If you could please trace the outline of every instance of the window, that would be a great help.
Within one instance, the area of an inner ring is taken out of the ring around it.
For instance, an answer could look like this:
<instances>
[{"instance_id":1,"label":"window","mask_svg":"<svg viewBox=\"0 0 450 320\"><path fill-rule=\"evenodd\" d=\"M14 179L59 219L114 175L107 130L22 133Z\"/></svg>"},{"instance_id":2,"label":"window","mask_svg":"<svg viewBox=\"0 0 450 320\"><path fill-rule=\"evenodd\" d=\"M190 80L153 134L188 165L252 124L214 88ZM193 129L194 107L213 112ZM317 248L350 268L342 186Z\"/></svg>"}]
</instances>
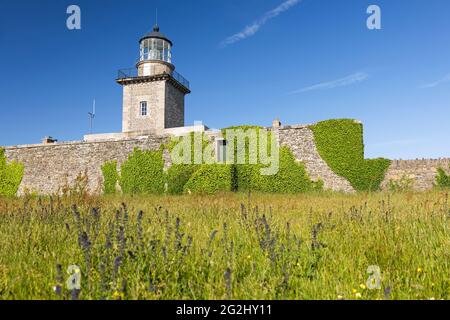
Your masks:
<instances>
[{"instance_id":1,"label":"window","mask_svg":"<svg viewBox=\"0 0 450 320\"><path fill-rule=\"evenodd\" d=\"M227 145L227 141L219 138L219 139L216 140L216 159L218 163L226 163L226 157L227 157L226 153Z\"/></svg>"},{"instance_id":2,"label":"window","mask_svg":"<svg viewBox=\"0 0 450 320\"><path fill-rule=\"evenodd\" d=\"M148 115L147 102L145 101L141 102L140 103L140 116L146 116Z\"/></svg>"}]
</instances>

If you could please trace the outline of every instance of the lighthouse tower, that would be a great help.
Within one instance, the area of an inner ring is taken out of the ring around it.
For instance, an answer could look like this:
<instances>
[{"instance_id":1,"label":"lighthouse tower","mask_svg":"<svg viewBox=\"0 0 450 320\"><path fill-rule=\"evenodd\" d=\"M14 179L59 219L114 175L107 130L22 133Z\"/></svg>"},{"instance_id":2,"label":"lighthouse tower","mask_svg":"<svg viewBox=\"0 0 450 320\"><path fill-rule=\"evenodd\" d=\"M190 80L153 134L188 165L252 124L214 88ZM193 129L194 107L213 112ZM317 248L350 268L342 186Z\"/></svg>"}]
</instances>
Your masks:
<instances>
[{"instance_id":1,"label":"lighthouse tower","mask_svg":"<svg viewBox=\"0 0 450 320\"><path fill-rule=\"evenodd\" d=\"M154 133L158 134L169 128L184 127L185 95L190 93L189 82L175 71L175 67L172 63L172 52L173 42L161 33L159 27L155 25L152 32L145 34L140 40L140 49L139 60L134 69L120 70L117 81L123 88L123 110L122 133Z\"/></svg>"}]
</instances>

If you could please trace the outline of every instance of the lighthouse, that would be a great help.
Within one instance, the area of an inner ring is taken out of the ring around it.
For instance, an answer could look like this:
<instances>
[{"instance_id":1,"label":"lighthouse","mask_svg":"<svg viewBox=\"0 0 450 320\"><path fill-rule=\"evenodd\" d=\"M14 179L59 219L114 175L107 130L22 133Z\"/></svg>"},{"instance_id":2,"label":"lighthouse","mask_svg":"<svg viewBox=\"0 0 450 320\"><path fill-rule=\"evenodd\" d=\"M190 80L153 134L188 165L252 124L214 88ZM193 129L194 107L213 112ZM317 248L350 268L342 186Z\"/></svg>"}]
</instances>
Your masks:
<instances>
[{"instance_id":1,"label":"lighthouse","mask_svg":"<svg viewBox=\"0 0 450 320\"><path fill-rule=\"evenodd\" d=\"M185 127L185 96L191 92L189 82L176 71L173 62L172 52L173 42L161 32L159 26L155 25L152 31L144 35L139 42L139 59L134 68L130 69L120 70L116 82L123 87L123 103L122 132L128 134L138 133L145 134L159 134L166 129Z\"/></svg>"}]
</instances>

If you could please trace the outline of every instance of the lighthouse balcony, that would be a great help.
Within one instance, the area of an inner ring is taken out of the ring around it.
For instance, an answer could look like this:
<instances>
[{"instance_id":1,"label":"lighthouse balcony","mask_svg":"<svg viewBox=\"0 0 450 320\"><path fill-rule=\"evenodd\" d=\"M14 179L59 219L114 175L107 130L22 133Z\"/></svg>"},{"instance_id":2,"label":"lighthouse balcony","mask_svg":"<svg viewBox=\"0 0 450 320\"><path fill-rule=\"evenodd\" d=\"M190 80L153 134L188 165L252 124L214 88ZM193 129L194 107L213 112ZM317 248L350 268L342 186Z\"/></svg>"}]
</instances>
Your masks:
<instances>
[{"instance_id":1,"label":"lighthouse balcony","mask_svg":"<svg viewBox=\"0 0 450 320\"><path fill-rule=\"evenodd\" d=\"M130 68L128 69L122 69L118 71L118 75L117 82L122 83L131 81L134 82L137 80L153 79L158 79L166 77L170 77L173 81L174 80L180 85L184 87L188 90L190 90L190 85L189 81L176 71L171 71L170 73L162 72L162 73L145 76L140 75L137 68Z\"/></svg>"}]
</instances>

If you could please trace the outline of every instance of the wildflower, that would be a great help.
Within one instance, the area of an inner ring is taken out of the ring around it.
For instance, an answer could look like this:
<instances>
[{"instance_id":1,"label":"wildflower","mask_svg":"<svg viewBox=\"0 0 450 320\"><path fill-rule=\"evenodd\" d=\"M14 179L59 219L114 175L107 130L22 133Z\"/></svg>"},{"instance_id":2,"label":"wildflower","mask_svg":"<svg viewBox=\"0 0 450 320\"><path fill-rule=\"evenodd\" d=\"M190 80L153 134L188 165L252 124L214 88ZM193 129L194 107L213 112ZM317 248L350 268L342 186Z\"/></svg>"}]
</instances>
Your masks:
<instances>
[{"instance_id":1,"label":"wildflower","mask_svg":"<svg viewBox=\"0 0 450 320\"><path fill-rule=\"evenodd\" d=\"M422 273L423 271L424 270L420 267L417 268L417 273Z\"/></svg>"},{"instance_id":2,"label":"wildflower","mask_svg":"<svg viewBox=\"0 0 450 320\"><path fill-rule=\"evenodd\" d=\"M338 295L337 298L338 300L342 300L345 298L341 295Z\"/></svg>"},{"instance_id":3,"label":"wildflower","mask_svg":"<svg viewBox=\"0 0 450 320\"><path fill-rule=\"evenodd\" d=\"M116 290L113 294L113 299L116 300L122 300L124 299L124 295L123 292L120 292Z\"/></svg>"},{"instance_id":4,"label":"wildflower","mask_svg":"<svg viewBox=\"0 0 450 320\"><path fill-rule=\"evenodd\" d=\"M355 294L357 293L357 290L356 289L352 289L352 293Z\"/></svg>"},{"instance_id":5,"label":"wildflower","mask_svg":"<svg viewBox=\"0 0 450 320\"><path fill-rule=\"evenodd\" d=\"M231 298L232 294L232 270L229 268L227 268L225 272L225 273L226 290L228 298Z\"/></svg>"},{"instance_id":6,"label":"wildflower","mask_svg":"<svg viewBox=\"0 0 450 320\"><path fill-rule=\"evenodd\" d=\"M366 285L362 284L361 283L359 287L364 290L366 289Z\"/></svg>"},{"instance_id":7,"label":"wildflower","mask_svg":"<svg viewBox=\"0 0 450 320\"><path fill-rule=\"evenodd\" d=\"M355 297L357 298L361 298L362 297L361 293L357 292L356 294L355 292Z\"/></svg>"},{"instance_id":8,"label":"wildflower","mask_svg":"<svg viewBox=\"0 0 450 320\"><path fill-rule=\"evenodd\" d=\"M53 285L53 290L55 293L56 294L59 296L61 295L62 291L62 289L60 285L58 284L54 286Z\"/></svg>"},{"instance_id":9,"label":"wildflower","mask_svg":"<svg viewBox=\"0 0 450 320\"><path fill-rule=\"evenodd\" d=\"M247 258L249 261L251 259L251 255L248 255Z\"/></svg>"},{"instance_id":10,"label":"wildflower","mask_svg":"<svg viewBox=\"0 0 450 320\"><path fill-rule=\"evenodd\" d=\"M122 258L120 257L116 257L114 261L114 265L113 274L116 275L117 275L118 272L121 264L122 262Z\"/></svg>"},{"instance_id":11,"label":"wildflower","mask_svg":"<svg viewBox=\"0 0 450 320\"><path fill-rule=\"evenodd\" d=\"M391 294L392 288L391 290L391 286L390 288L389 286L385 288L384 293L384 297L385 299L389 299Z\"/></svg>"}]
</instances>

